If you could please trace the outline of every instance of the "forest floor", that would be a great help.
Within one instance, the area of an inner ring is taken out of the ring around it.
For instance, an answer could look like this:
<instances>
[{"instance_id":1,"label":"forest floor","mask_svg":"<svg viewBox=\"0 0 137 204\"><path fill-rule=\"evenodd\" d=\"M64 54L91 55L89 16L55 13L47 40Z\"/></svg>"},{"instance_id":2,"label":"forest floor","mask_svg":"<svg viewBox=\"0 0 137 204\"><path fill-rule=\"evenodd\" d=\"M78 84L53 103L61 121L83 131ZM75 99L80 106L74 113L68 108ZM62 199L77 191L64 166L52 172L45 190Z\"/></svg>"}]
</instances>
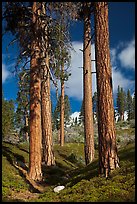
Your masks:
<instances>
[{"instance_id":1,"label":"forest floor","mask_svg":"<svg viewBox=\"0 0 137 204\"><path fill-rule=\"evenodd\" d=\"M120 132L127 131L125 135L128 136L128 141L125 136L125 139L123 143L123 137L118 137L118 155L120 160L119 167L110 174L109 178L101 177L98 176L98 153L96 148L95 153L95 158L93 162L89 165L85 167L84 158L84 143L66 143L62 148L59 144L54 144L54 152L56 160L56 166L48 167L42 166L44 179L40 185L44 191L40 192L29 183L26 179L22 173L14 164L16 163L21 166L28 171L29 153L29 146L27 143L13 144L6 142L2 142L2 201L5 202L9 201L10 202L84 202L88 201L93 202L135 202L135 140L133 140L133 134L131 140L129 133L133 132L133 128L124 128L123 130L119 124L120 128L116 128L119 136ZM56 194L53 189L59 185L64 185L65 187L63 190Z\"/></svg>"}]
</instances>

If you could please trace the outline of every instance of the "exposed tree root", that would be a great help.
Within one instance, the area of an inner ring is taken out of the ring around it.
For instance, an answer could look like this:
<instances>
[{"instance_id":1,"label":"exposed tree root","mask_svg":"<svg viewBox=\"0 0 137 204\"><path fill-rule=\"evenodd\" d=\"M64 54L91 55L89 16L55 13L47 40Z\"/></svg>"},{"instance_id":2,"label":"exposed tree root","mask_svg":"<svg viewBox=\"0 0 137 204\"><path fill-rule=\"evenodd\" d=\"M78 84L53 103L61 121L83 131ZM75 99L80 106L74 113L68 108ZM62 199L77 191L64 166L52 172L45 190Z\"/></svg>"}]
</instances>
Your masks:
<instances>
[{"instance_id":1,"label":"exposed tree root","mask_svg":"<svg viewBox=\"0 0 137 204\"><path fill-rule=\"evenodd\" d=\"M45 191L44 187L43 187L35 181L30 178L26 170L25 170L21 167L14 163L15 164L13 164L15 168L16 168L20 171L21 175L22 173L23 175L28 183L29 183L32 188L34 192L39 193L43 193Z\"/></svg>"}]
</instances>

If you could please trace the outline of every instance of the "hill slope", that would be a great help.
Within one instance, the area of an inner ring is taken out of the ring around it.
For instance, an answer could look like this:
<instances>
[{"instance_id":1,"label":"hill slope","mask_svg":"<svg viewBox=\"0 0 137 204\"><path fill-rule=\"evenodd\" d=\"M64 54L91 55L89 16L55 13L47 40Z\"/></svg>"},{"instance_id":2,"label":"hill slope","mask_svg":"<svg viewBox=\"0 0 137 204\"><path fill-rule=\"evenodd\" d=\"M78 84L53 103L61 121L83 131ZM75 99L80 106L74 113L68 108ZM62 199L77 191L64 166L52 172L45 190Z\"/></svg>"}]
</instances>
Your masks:
<instances>
[{"instance_id":1,"label":"hill slope","mask_svg":"<svg viewBox=\"0 0 137 204\"><path fill-rule=\"evenodd\" d=\"M120 163L120 167L112 172L110 176L107 180L103 177L98 177L98 164L97 151L95 160L90 165L86 166L84 164L84 148L83 144L75 143L69 143L62 147L58 145L54 145L55 156L56 158L56 167L47 167L43 166L43 170L44 180L40 185L44 188L44 192L41 193L34 189L19 170L15 168L14 163L16 163L23 168L27 170L28 166L29 157L28 152L28 144L24 144L14 145L3 141L2 164L2 193L3 201L8 201L17 202L22 201L27 202L31 201L40 202L77 202L88 201L92 202L115 201L122 201L131 202L135 201L135 143L130 143L120 149L119 150ZM64 185L66 188L58 193L53 192L54 187L59 185Z\"/></svg>"}]
</instances>

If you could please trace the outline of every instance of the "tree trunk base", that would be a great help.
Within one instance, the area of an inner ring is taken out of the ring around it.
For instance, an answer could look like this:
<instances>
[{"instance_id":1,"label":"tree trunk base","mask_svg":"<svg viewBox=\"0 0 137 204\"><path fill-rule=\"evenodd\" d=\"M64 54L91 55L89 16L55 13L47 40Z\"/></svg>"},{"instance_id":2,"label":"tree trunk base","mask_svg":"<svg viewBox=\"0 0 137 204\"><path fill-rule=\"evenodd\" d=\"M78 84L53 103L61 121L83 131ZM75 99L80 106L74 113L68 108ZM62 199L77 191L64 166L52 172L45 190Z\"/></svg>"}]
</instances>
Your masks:
<instances>
[{"instance_id":1,"label":"tree trunk base","mask_svg":"<svg viewBox=\"0 0 137 204\"><path fill-rule=\"evenodd\" d=\"M46 190L41 186L39 185L41 184L39 184L31 178L29 174L28 174L26 170L25 170L21 167L15 164L14 163L14 167L18 169L23 175L27 181L30 185L33 190L34 191L38 193L42 193Z\"/></svg>"}]
</instances>

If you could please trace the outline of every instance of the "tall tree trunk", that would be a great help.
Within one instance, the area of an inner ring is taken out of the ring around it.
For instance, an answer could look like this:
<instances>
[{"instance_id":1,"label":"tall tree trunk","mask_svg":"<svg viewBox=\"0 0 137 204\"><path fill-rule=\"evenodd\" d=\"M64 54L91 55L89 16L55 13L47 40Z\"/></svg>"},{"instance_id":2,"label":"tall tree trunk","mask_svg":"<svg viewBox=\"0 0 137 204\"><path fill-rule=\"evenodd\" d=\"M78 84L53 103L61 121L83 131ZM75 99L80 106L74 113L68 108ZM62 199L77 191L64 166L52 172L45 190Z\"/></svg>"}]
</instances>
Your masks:
<instances>
[{"instance_id":1,"label":"tall tree trunk","mask_svg":"<svg viewBox=\"0 0 137 204\"><path fill-rule=\"evenodd\" d=\"M124 112L122 112L121 117L121 121L124 121Z\"/></svg>"},{"instance_id":2,"label":"tall tree trunk","mask_svg":"<svg viewBox=\"0 0 137 204\"><path fill-rule=\"evenodd\" d=\"M98 123L99 145L99 174L103 174L107 177L110 171L118 167L118 158L117 154L116 137L115 127L114 114L113 100L112 89L112 77L110 59L109 39L108 16L108 7L107 2L95 2L95 30L96 38L95 36L96 42L95 41L96 55L96 62L97 82L98 104Z\"/></svg>"},{"instance_id":3,"label":"tall tree trunk","mask_svg":"<svg viewBox=\"0 0 137 204\"><path fill-rule=\"evenodd\" d=\"M39 53L40 51L37 37L36 33L37 19L36 15L37 11L37 3L35 2L33 2L33 8L32 6L33 16L34 29L33 36L34 39L31 46L32 51L31 56L30 75L30 150L29 169L29 176L31 179L40 181L42 179L41 162L41 141L42 137L41 128L41 96L40 94L41 90L41 86L40 73L38 60L39 58Z\"/></svg>"},{"instance_id":4,"label":"tall tree trunk","mask_svg":"<svg viewBox=\"0 0 137 204\"><path fill-rule=\"evenodd\" d=\"M51 108L50 89L50 81L49 64L48 45L48 39L47 35L45 36L46 40L42 37L41 45L43 45L40 47L45 47L45 50L42 51L41 58L41 75L42 79L41 88L41 98L42 104L41 102L42 114L42 140L43 152L43 156L42 160L44 161L47 166L55 165L55 159L53 151L52 132L52 113ZM44 21L41 21L41 27L45 29L45 30L47 34L47 26L46 26ZM44 3L41 3L42 7L42 11L45 15L46 13L45 8L43 4Z\"/></svg>"},{"instance_id":5,"label":"tall tree trunk","mask_svg":"<svg viewBox=\"0 0 137 204\"><path fill-rule=\"evenodd\" d=\"M64 100L64 81L65 80L61 79L61 104L60 119L60 145L63 146L64 146L64 111L65 107ZM64 74L64 64L62 64L61 67L62 74Z\"/></svg>"},{"instance_id":6,"label":"tall tree trunk","mask_svg":"<svg viewBox=\"0 0 137 204\"><path fill-rule=\"evenodd\" d=\"M45 74L46 78L47 79L43 80L42 85L41 98L42 96L42 129L43 147L43 160L47 166L55 165L55 159L53 151L52 131L52 125L51 112L51 108L50 91L50 75L48 69L46 67L50 66L49 65L49 61L47 56L46 58L46 65L44 72L44 76Z\"/></svg>"},{"instance_id":7,"label":"tall tree trunk","mask_svg":"<svg viewBox=\"0 0 137 204\"><path fill-rule=\"evenodd\" d=\"M92 88L91 69L91 36L90 13L90 4L92 3L86 2L84 4L84 38L83 57L83 79L84 91L83 89L84 95L84 126L85 144L85 160L86 164L89 164L94 158L94 140L93 121L92 102Z\"/></svg>"}]
</instances>

